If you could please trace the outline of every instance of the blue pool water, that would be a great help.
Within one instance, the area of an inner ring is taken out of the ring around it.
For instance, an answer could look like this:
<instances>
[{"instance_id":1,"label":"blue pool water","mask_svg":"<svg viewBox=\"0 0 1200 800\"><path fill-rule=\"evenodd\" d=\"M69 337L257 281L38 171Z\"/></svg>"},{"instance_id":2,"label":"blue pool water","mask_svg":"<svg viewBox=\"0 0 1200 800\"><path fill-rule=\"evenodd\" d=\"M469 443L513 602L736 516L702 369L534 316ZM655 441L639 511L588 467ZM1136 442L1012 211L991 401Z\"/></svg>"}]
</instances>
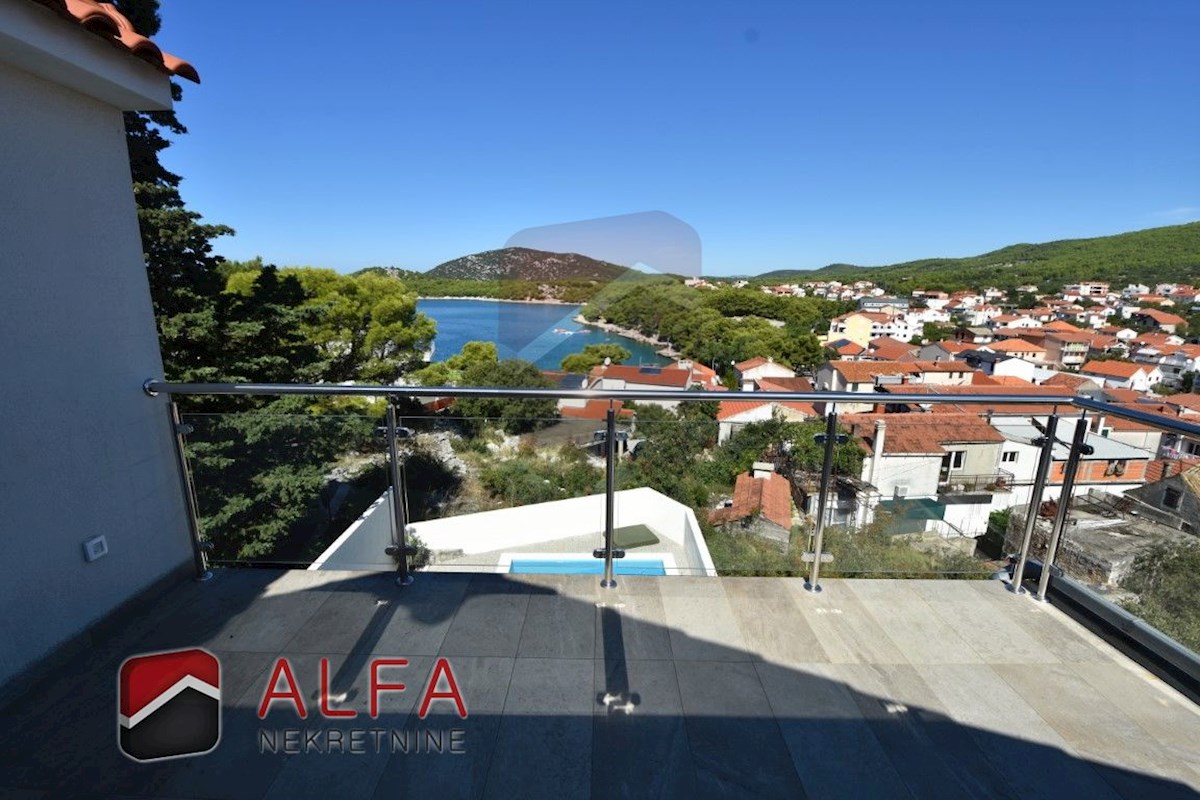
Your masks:
<instances>
[{"instance_id":1,"label":"blue pool water","mask_svg":"<svg viewBox=\"0 0 1200 800\"><path fill-rule=\"evenodd\" d=\"M603 561L599 559L571 559L555 560L533 559L515 559L511 562L510 573L525 574L569 574L600 575L603 571ZM619 559L614 561L614 574L622 575L666 576L663 561L654 559Z\"/></svg>"}]
</instances>

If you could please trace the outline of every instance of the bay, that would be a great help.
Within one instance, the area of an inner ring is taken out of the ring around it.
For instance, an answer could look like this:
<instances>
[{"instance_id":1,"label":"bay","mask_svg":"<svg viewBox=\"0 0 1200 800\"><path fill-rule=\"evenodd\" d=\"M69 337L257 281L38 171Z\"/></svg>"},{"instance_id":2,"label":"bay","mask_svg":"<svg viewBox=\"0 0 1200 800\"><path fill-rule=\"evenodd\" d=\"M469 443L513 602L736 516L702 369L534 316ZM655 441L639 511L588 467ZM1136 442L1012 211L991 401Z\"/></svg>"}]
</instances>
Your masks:
<instances>
[{"instance_id":1,"label":"bay","mask_svg":"<svg viewBox=\"0 0 1200 800\"><path fill-rule=\"evenodd\" d=\"M531 362L541 369L556 370L565 356L582 351L588 344L617 343L634 354L626 363L656 365L668 364L670 360L656 354L654 346L574 322L581 306L557 304L468 299L435 299L423 298L418 300L418 310L433 319L437 325L433 362L442 361L459 352L466 341L495 341L501 359L518 358Z\"/></svg>"}]
</instances>

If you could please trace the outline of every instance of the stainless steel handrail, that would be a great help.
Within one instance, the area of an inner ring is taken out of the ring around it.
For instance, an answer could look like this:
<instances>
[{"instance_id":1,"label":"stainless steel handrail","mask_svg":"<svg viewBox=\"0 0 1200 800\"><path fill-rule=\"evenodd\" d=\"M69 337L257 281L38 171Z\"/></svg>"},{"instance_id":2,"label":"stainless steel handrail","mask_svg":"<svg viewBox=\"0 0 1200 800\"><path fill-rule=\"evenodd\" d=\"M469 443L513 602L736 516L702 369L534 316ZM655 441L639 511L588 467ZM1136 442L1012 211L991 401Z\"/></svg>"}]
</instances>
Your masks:
<instances>
[{"instance_id":1,"label":"stainless steel handrail","mask_svg":"<svg viewBox=\"0 0 1200 800\"><path fill-rule=\"evenodd\" d=\"M202 383L177 383L151 379L142 384L144 391L151 396L159 394L184 395L232 395L397 396L424 398L447 397L602 400L664 400L688 402L721 401L767 401L865 404L888 403L930 403L1031 405L1071 405L1075 398L1070 395L1015 395L993 394L933 395L928 394L839 392L825 391L797 392L698 391L626 389L622 390L488 387L309 384Z\"/></svg>"},{"instance_id":2,"label":"stainless steel handrail","mask_svg":"<svg viewBox=\"0 0 1200 800\"><path fill-rule=\"evenodd\" d=\"M830 429L836 432L837 416L833 412L838 404L912 403L931 404L960 404L1052 407L1047 426L1047 444L1043 447L1029 506L1030 512L1036 512L1043 492L1052 457L1053 433L1060 406L1084 410L1078 428L1085 428L1086 412L1130 419L1158 429L1200 437L1200 425L1074 395L936 394L824 391L792 392L783 391L745 392L681 391L677 389L644 389L628 390L438 386L236 383L178 383L149 378L142 387L149 396L240 395L282 395L438 398L497 398L697 402L747 401L754 402L822 402L830 412L826 421ZM812 568L807 585L817 592L822 550L822 532L828 487L826 478L822 485L812 557ZM1013 583L1019 594L1033 526L1027 521ZM830 435L824 449L822 477L830 472L834 449ZM604 584L613 585L611 569L611 541L606 541ZM607 447L609 478L606 490L611 504L613 451L611 436ZM1037 596L1045 596L1046 583L1044 575ZM1078 455L1072 452L1074 465L1078 465ZM1067 485L1073 483L1073 467ZM1075 438L1083 436L1081 429Z\"/></svg>"}]
</instances>

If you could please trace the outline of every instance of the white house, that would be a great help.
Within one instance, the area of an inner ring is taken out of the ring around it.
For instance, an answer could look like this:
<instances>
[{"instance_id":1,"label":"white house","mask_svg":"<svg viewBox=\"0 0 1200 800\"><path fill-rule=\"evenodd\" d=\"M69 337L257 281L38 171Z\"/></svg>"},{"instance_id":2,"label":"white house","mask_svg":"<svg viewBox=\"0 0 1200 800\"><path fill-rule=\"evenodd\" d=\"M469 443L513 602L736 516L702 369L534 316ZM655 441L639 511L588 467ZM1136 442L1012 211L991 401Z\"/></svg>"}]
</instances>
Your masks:
<instances>
[{"instance_id":1,"label":"white house","mask_svg":"<svg viewBox=\"0 0 1200 800\"><path fill-rule=\"evenodd\" d=\"M777 363L771 358L756 357L739 363L734 367L742 391L753 391L755 382L761 379L778 378L795 378L795 372L783 365Z\"/></svg>"},{"instance_id":2,"label":"white house","mask_svg":"<svg viewBox=\"0 0 1200 800\"><path fill-rule=\"evenodd\" d=\"M1084 364L1080 369L1080 374L1091 378L1106 388L1115 388L1130 389L1140 392L1147 392L1163 380L1163 373L1158 366L1111 360L1107 361L1092 360Z\"/></svg>"},{"instance_id":3,"label":"white house","mask_svg":"<svg viewBox=\"0 0 1200 800\"><path fill-rule=\"evenodd\" d=\"M721 401L717 410L718 432L718 443L723 444L738 430L748 424L769 421L775 416L790 421L803 421L820 416L810 403L767 401L763 402L747 401Z\"/></svg>"}]
</instances>

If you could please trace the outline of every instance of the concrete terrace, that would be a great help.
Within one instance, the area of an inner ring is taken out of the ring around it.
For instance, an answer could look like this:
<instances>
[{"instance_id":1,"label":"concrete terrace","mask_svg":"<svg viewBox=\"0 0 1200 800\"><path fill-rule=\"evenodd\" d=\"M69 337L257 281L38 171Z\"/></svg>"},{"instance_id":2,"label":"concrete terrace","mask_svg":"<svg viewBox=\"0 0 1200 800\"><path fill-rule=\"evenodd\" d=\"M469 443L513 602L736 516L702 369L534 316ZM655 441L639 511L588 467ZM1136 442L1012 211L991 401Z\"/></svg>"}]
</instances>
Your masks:
<instances>
[{"instance_id":1,"label":"concrete terrace","mask_svg":"<svg viewBox=\"0 0 1200 800\"><path fill-rule=\"evenodd\" d=\"M91 646L0 713L0 795L6 798L113 797L197 798L406 797L909 797L1120 798L1194 797L1200 785L1200 716L1196 707L1051 606L1010 595L1002 583L977 581L828 580L821 595L806 594L797 578L623 578L617 590L600 590L594 577L423 574L401 591L387 574L224 569L208 584L186 584L96 634ZM221 656L224 734L218 749L208 755L143 765L127 760L116 749L115 682L119 663L133 653L200 645ZM390 752L385 736L382 752L348 753L259 754L259 729L303 728L462 729L463 754ZM423 722L415 717L418 697L437 655L451 659L470 717L460 721L445 701ZM311 713L303 722L283 703L261 721L255 715L272 665L279 655L289 656ZM407 692L384 696L380 719L367 718L369 660L375 656L408 657ZM320 720L317 710L319 659L328 655L337 707L361 712L356 720Z\"/></svg>"}]
</instances>

